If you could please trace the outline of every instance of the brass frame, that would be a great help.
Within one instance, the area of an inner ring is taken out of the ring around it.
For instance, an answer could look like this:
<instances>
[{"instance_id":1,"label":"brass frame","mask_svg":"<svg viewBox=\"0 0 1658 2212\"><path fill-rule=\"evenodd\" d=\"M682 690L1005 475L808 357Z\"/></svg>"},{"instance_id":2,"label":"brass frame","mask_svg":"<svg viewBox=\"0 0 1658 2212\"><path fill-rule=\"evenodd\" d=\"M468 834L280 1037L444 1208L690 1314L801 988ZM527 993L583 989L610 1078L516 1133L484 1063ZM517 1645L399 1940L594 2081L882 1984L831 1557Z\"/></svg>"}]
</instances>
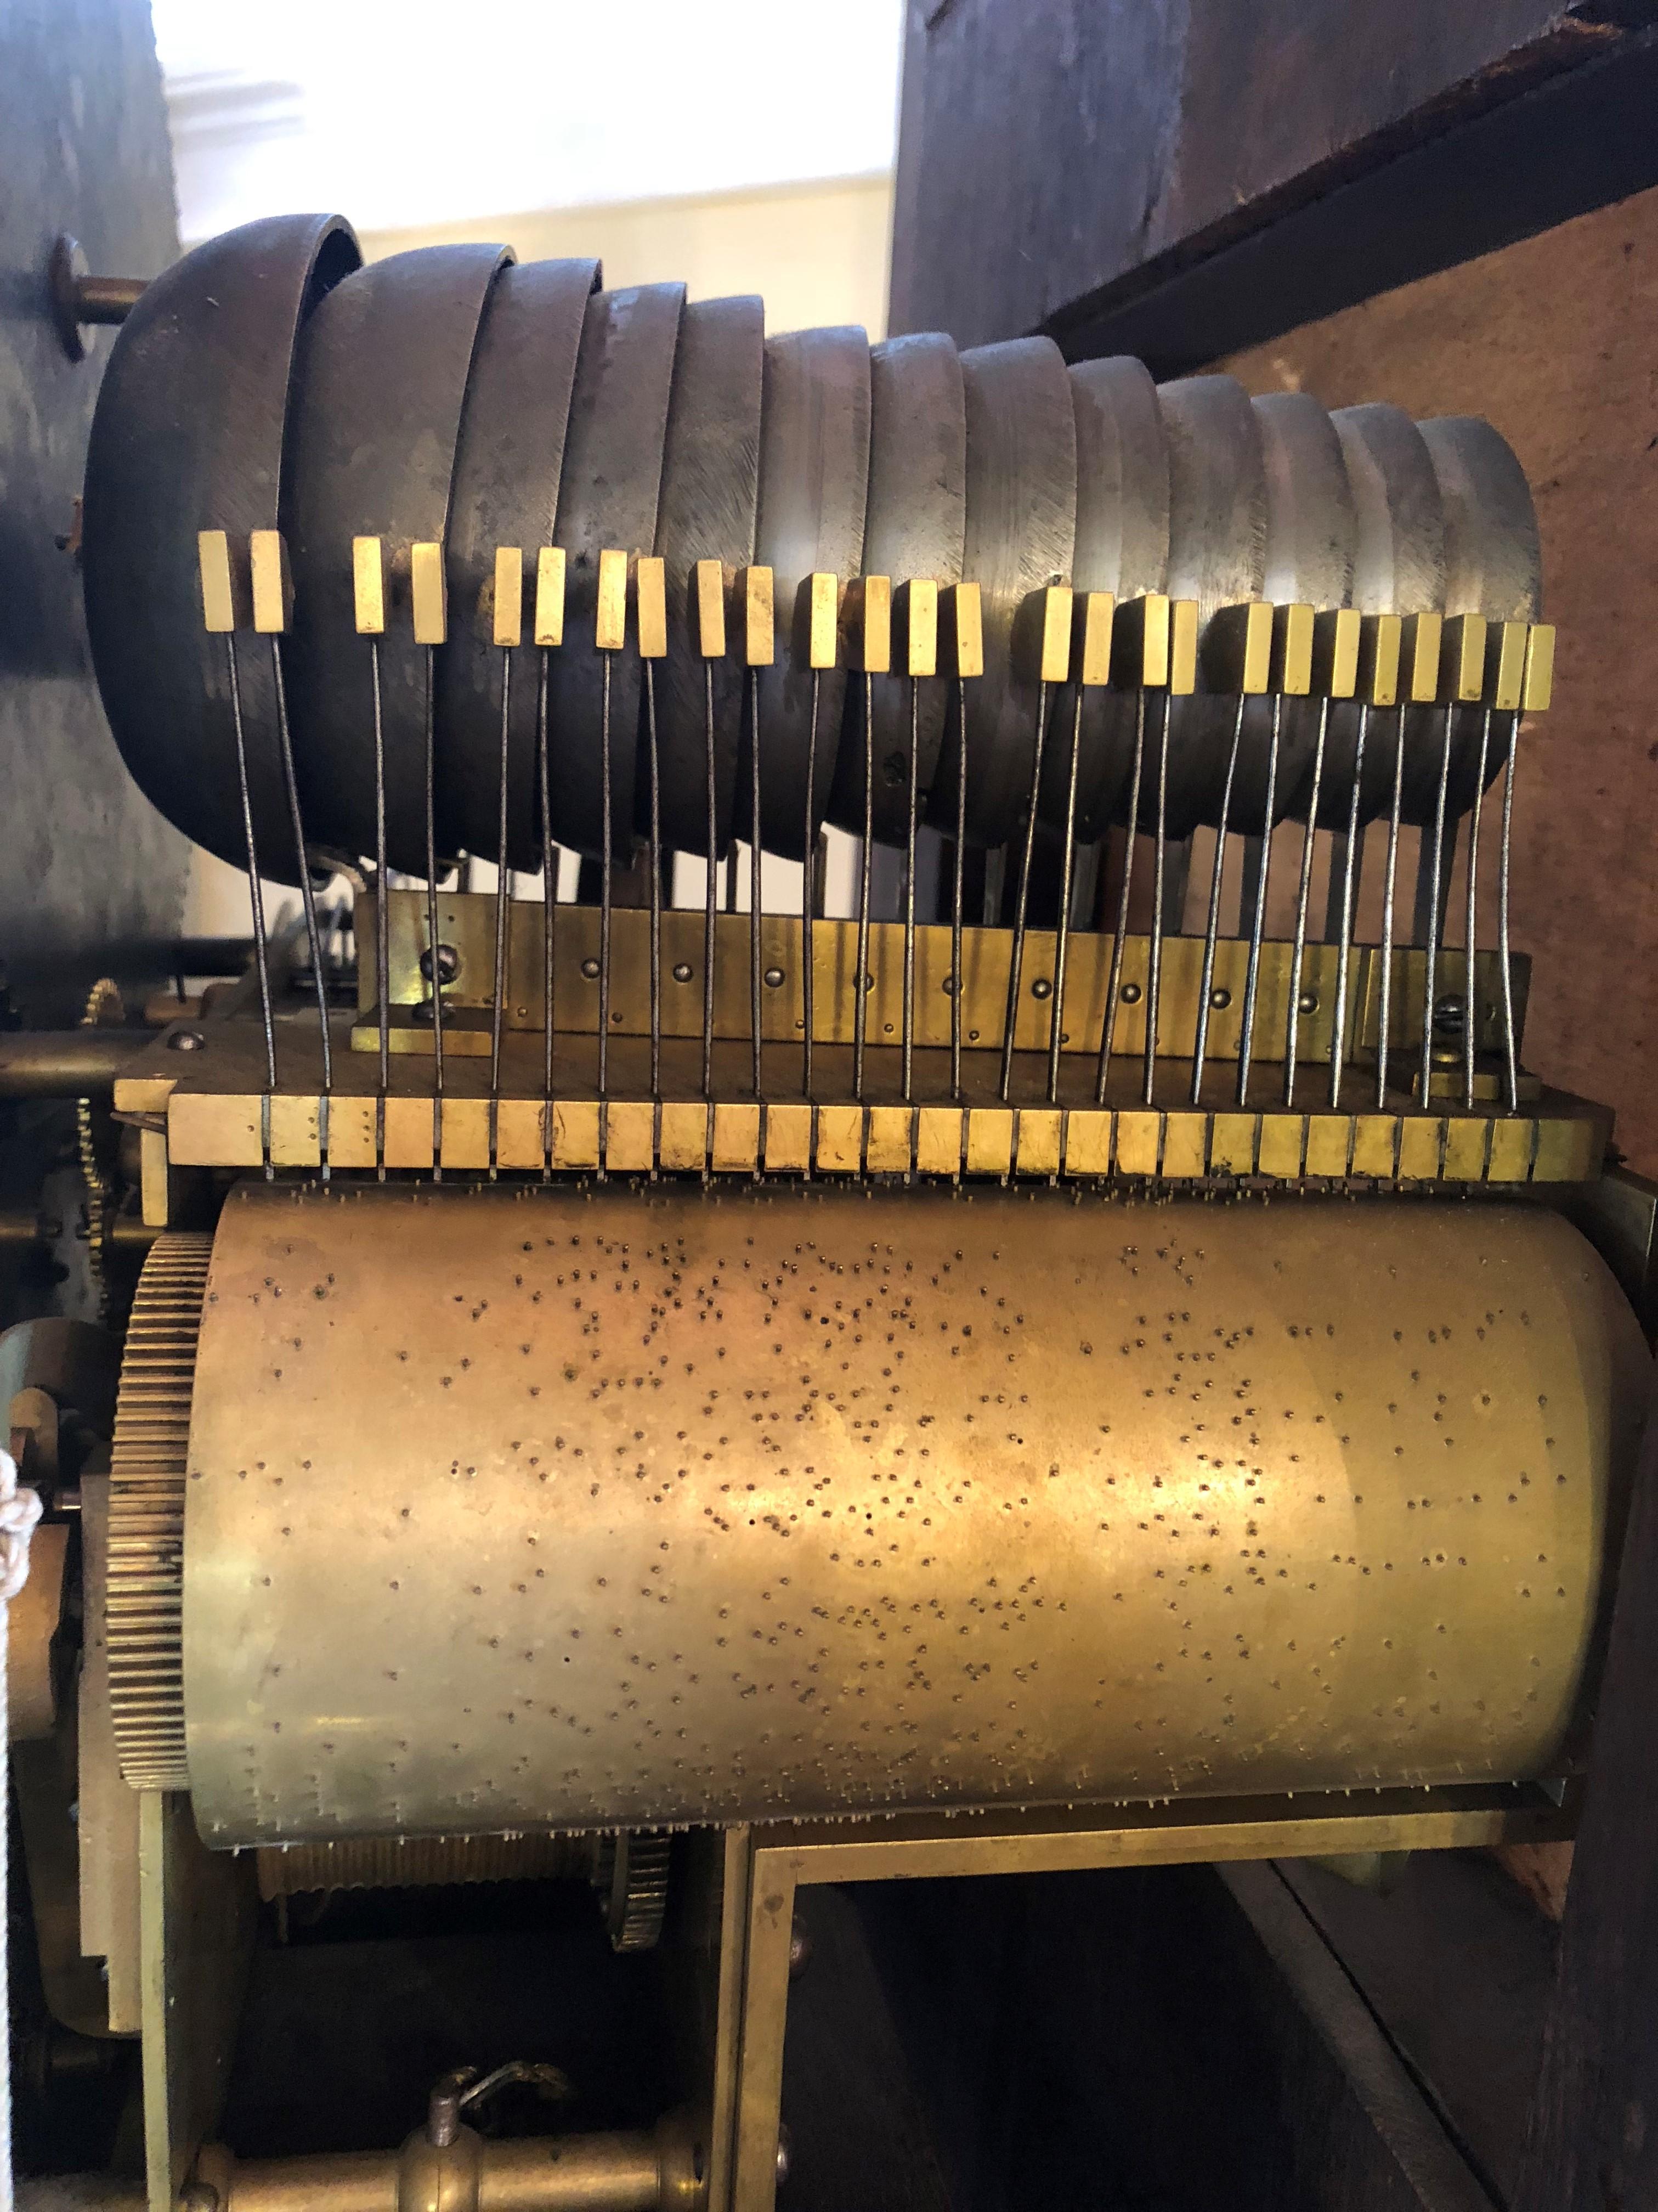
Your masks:
<instances>
[{"instance_id":1,"label":"brass frame","mask_svg":"<svg viewBox=\"0 0 1658 2212\"><path fill-rule=\"evenodd\" d=\"M730 2197L711 2186L709 2212L774 2212L792 1931L798 1888L841 1881L1054 1872L1531 1843L1570 1836L1575 1824L1570 1803L1538 1785L1315 1794L1291 1800L1202 1801L1015 1815L904 1816L892 1820L786 1825L745 1831L746 1909L739 1954L726 1952L721 1973L741 1987L740 2009L726 2071L733 2084L729 2110L716 2102L714 2148L729 2140Z\"/></svg>"}]
</instances>

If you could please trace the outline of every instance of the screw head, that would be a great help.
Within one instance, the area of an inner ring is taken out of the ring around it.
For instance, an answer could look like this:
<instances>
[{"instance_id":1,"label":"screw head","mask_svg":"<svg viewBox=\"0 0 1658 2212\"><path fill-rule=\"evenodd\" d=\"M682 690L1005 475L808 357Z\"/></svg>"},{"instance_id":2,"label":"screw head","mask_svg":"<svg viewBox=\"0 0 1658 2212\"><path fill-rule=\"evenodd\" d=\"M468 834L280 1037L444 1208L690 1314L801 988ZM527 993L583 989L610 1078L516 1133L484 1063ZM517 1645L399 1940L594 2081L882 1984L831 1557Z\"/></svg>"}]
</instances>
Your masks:
<instances>
[{"instance_id":1,"label":"screw head","mask_svg":"<svg viewBox=\"0 0 1658 2212\"><path fill-rule=\"evenodd\" d=\"M597 957L590 957L581 961L580 972L585 980L598 981L600 972L600 964Z\"/></svg>"},{"instance_id":2,"label":"screw head","mask_svg":"<svg viewBox=\"0 0 1658 2212\"><path fill-rule=\"evenodd\" d=\"M173 1030L167 1038L168 1048L179 1051L192 1052L204 1048L207 1041L200 1030L191 1029Z\"/></svg>"},{"instance_id":3,"label":"screw head","mask_svg":"<svg viewBox=\"0 0 1658 2212\"><path fill-rule=\"evenodd\" d=\"M1048 978L1039 978L1033 981L1031 987L1031 995L1038 1000L1045 1000L1053 994L1053 982Z\"/></svg>"},{"instance_id":4,"label":"screw head","mask_svg":"<svg viewBox=\"0 0 1658 2212\"><path fill-rule=\"evenodd\" d=\"M1209 1003L1212 1011L1226 1011L1233 1002L1230 990L1224 987L1217 987L1211 991Z\"/></svg>"},{"instance_id":5,"label":"screw head","mask_svg":"<svg viewBox=\"0 0 1658 2212\"><path fill-rule=\"evenodd\" d=\"M776 988L781 986L785 979L783 971L780 968L770 967L764 971L764 982L768 988Z\"/></svg>"},{"instance_id":6,"label":"screw head","mask_svg":"<svg viewBox=\"0 0 1658 2212\"><path fill-rule=\"evenodd\" d=\"M1300 994L1297 1003L1299 1012L1303 1015L1310 1015L1318 1012L1319 1000L1316 991L1306 990Z\"/></svg>"},{"instance_id":7,"label":"screw head","mask_svg":"<svg viewBox=\"0 0 1658 2212\"><path fill-rule=\"evenodd\" d=\"M681 984L688 983L692 978L693 970L689 963L680 962L676 963L671 970L673 980Z\"/></svg>"},{"instance_id":8,"label":"screw head","mask_svg":"<svg viewBox=\"0 0 1658 2212\"><path fill-rule=\"evenodd\" d=\"M459 971L460 962L458 950L452 945L440 942L434 948L428 945L421 954L419 962L420 972L428 982L433 979L434 963L440 984L452 983Z\"/></svg>"},{"instance_id":9,"label":"screw head","mask_svg":"<svg viewBox=\"0 0 1658 2212\"><path fill-rule=\"evenodd\" d=\"M1130 981L1122 986L1120 995L1122 1004L1133 1005L1139 1002L1142 995L1141 987L1136 982Z\"/></svg>"}]
</instances>

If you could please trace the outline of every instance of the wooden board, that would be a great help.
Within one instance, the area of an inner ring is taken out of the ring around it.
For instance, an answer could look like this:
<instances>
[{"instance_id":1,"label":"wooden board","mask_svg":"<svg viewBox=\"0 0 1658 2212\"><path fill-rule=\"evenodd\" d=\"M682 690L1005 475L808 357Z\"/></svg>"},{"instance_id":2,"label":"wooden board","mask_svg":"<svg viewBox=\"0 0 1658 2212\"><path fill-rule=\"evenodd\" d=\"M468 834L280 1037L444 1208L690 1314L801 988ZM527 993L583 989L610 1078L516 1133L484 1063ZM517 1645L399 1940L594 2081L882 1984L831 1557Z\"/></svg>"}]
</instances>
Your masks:
<instances>
[{"instance_id":1,"label":"wooden board","mask_svg":"<svg viewBox=\"0 0 1658 2212\"><path fill-rule=\"evenodd\" d=\"M1613 1107L1618 1142L1637 1169L1658 1166L1658 1033L1643 1005L1645 981L1658 968L1658 738L1648 707L1658 665L1649 605L1658 560L1658 426L1653 406L1651 331L1658 325L1658 191L1650 191L1221 361L1254 392L1305 388L1331 407L1386 398L1417 415L1485 414L1513 444L1533 487L1544 547L1546 617L1559 629L1554 709L1525 726L1515 811L1515 944L1533 957L1526 1029L1526 1061L1544 1077ZM1375 935L1374 915L1362 908L1359 935ZM1281 887L1292 872L1273 864Z\"/></svg>"},{"instance_id":2,"label":"wooden board","mask_svg":"<svg viewBox=\"0 0 1658 2212\"><path fill-rule=\"evenodd\" d=\"M896 210L890 328L944 328L970 344L1050 325L1073 355L1134 349L1197 361L1236 337L1193 338L1220 303L1256 336L1336 303L1355 298L1658 179L1649 108L1611 85L1608 66L1643 59L1645 5L1608 12L1551 0L1495 0L1476 9L1412 0L1357 11L1341 0L1118 0L1082 8L1071 0L938 0L910 8ZM1294 222L1338 201L1348 254L1286 236ZM1566 108L1544 112L1541 99L1594 70L1604 81L1572 86ZM1125 341L1112 326L1138 311L1147 334ZM1225 258L1251 243L1265 249L1229 270Z\"/></svg>"}]
</instances>

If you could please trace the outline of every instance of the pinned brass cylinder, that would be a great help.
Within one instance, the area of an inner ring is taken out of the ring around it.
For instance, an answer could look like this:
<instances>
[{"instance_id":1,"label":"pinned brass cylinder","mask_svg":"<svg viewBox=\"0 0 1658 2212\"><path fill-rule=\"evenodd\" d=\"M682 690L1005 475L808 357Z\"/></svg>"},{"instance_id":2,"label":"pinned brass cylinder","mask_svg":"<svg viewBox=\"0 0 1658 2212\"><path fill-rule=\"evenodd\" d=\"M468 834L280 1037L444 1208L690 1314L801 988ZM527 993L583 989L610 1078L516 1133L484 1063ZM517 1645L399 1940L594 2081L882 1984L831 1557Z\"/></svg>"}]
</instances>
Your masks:
<instances>
[{"instance_id":1,"label":"pinned brass cylinder","mask_svg":"<svg viewBox=\"0 0 1658 2212\"><path fill-rule=\"evenodd\" d=\"M1633 1319L1600 1261L1568 1224L1540 1209L1388 1202L1151 1206L1049 1191L599 1190L337 1192L246 1185L228 1203L213 1251L195 1377L183 1548L183 1702L197 1822L216 1846L813 1816L906 1807L1015 1805L1540 1778L1559 1771L1584 1694L1649 1363Z\"/></svg>"}]
</instances>

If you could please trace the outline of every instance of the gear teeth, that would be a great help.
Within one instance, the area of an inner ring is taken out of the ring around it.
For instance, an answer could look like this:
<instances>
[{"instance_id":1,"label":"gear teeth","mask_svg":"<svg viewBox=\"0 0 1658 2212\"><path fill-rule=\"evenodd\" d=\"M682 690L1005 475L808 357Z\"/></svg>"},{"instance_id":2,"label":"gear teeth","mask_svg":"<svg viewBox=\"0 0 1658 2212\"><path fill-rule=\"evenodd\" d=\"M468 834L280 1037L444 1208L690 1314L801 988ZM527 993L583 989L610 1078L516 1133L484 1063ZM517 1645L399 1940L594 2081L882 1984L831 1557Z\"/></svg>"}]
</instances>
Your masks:
<instances>
[{"instance_id":1,"label":"gear teeth","mask_svg":"<svg viewBox=\"0 0 1658 2212\"><path fill-rule=\"evenodd\" d=\"M144 1263L133 1304L120 1377L112 1452L106 1632L113 1728L123 1776L137 1790L188 1790L183 1691L182 1644L184 1508L194 1370L213 1240L210 1235L173 1233L160 1237Z\"/></svg>"},{"instance_id":2,"label":"gear teeth","mask_svg":"<svg viewBox=\"0 0 1658 2212\"><path fill-rule=\"evenodd\" d=\"M667 1905L671 1842L671 1834L663 1832L625 1831L599 1839L593 1881L599 1893L612 1948L619 1954L653 1949L660 1937Z\"/></svg>"}]
</instances>

